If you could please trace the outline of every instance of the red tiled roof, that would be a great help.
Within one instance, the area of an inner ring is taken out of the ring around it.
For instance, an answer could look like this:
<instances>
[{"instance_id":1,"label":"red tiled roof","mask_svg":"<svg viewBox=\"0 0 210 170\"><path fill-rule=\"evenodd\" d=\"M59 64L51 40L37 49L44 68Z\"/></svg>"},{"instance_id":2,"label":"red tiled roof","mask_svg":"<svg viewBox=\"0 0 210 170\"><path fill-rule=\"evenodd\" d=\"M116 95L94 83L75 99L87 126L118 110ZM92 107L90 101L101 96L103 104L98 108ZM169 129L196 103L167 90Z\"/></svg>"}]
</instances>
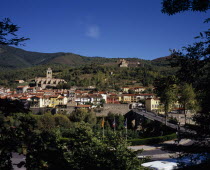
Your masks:
<instances>
[{"instance_id":1,"label":"red tiled roof","mask_svg":"<svg viewBox=\"0 0 210 170\"><path fill-rule=\"evenodd\" d=\"M146 88L144 87L133 87L133 89Z\"/></svg>"},{"instance_id":2,"label":"red tiled roof","mask_svg":"<svg viewBox=\"0 0 210 170\"><path fill-rule=\"evenodd\" d=\"M29 93L32 95L39 96L43 96L45 94L43 93Z\"/></svg>"},{"instance_id":3,"label":"red tiled roof","mask_svg":"<svg viewBox=\"0 0 210 170\"><path fill-rule=\"evenodd\" d=\"M98 98L96 97L102 98L101 94L90 94L88 95L89 97Z\"/></svg>"},{"instance_id":4,"label":"red tiled roof","mask_svg":"<svg viewBox=\"0 0 210 170\"><path fill-rule=\"evenodd\" d=\"M34 97L30 97L33 98L43 98L43 96L32 96Z\"/></svg>"},{"instance_id":5,"label":"red tiled roof","mask_svg":"<svg viewBox=\"0 0 210 170\"><path fill-rule=\"evenodd\" d=\"M136 94L123 94L123 96L136 96Z\"/></svg>"},{"instance_id":6,"label":"red tiled roof","mask_svg":"<svg viewBox=\"0 0 210 170\"><path fill-rule=\"evenodd\" d=\"M26 86L19 86L16 88L24 88Z\"/></svg>"},{"instance_id":7,"label":"red tiled roof","mask_svg":"<svg viewBox=\"0 0 210 170\"><path fill-rule=\"evenodd\" d=\"M30 87L27 89L34 89L36 87Z\"/></svg>"},{"instance_id":8,"label":"red tiled roof","mask_svg":"<svg viewBox=\"0 0 210 170\"><path fill-rule=\"evenodd\" d=\"M21 97L20 100L26 100L30 97Z\"/></svg>"},{"instance_id":9,"label":"red tiled roof","mask_svg":"<svg viewBox=\"0 0 210 170\"><path fill-rule=\"evenodd\" d=\"M99 94L106 94L106 92L101 92L103 91L99 92L97 93Z\"/></svg>"},{"instance_id":10,"label":"red tiled roof","mask_svg":"<svg viewBox=\"0 0 210 170\"><path fill-rule=\"evenodd\" d=\"M183 108L175 108L172 110L186 110Z\"/></svg>"},{"instance_id":11,"label":"red tiled roof","mask_svg":"<svg viewBox=\"0 0 210 170\"><path fill-rule=\"evenodd\" d=\"M92 106L90 105L79 105L75 107L83 107L88 108Z\"/></svg>"},{"instance_id":12,"label":"red tiled roof","mask_svg":"<svg viewBox=\"0 0 210 170\"><path fill-rule=\"evenodd\" d=\"M56 98L60 95L51 95L48 97L52 98Z\"/></svg>"},{"instance_id":13,"label":"red tiled roof","mask_svg":"<svg viewBox=\"0 0 210 170\"><path fill-rule=\"evenodd\" d=\"M155 94L149 94L144 93L140 94L137 95L141 96L153 96Z\"/></svg>"}]
</instances>

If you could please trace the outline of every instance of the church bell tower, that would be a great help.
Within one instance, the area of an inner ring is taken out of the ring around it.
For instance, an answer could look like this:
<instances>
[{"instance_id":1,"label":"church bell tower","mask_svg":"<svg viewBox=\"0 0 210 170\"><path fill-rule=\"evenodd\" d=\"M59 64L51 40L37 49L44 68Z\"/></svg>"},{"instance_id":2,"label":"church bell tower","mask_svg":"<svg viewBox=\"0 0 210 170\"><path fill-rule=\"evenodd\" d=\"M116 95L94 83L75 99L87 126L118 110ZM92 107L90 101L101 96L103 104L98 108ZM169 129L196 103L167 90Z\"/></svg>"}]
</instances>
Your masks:
<instances>
[{"instance_id":1,"label":"church bell tower","mask_svg":"<svg viewBox=\"0 0 210 170\"><path fill-rule=\"evenodd\" d=\"M52 77L52 69L50 68L47 69L47 73L46 77L51 79Z\"/></svg>"}]
</instances>

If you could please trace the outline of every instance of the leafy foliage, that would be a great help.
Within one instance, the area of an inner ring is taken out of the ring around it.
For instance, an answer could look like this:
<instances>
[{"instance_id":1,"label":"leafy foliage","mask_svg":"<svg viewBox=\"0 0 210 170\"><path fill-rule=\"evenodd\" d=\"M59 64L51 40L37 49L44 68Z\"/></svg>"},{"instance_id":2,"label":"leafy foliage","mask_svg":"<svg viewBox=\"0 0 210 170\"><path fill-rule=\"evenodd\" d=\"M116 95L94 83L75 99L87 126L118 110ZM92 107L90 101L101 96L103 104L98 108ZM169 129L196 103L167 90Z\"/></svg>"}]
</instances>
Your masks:
<instances>
[{"instance_id":1,"label":"leafy foliage","mask_svg":"<svg viewBox=\"0 0 210 170\"><path fill-rule=\"evenodd\" d=\"M12 114L8 116L1 115L0 120L1 125L0 128L1 135L0 142L0 169L12 169L11 160L12 152L17 152L21 154L25 150L26 157L25 161L20 162L19 166L23 165L28 169L66 169L116 169L141 169L140 165L141 163L137 158L134 152L127 148L127 144L125 140L119 136L110 136L108 140L103 141L98 134L93 133L91 126L87 123L83 122L75 122L74 127L68 130L69 140L63 140L59 129L40 129L37 124L39 120L33 115L17 113L19 114ZM45 120L50 120L49 119L50 115L44 115L44 118L49 117ZM43 123L46 124L46 121Z\"/></svg>"},{"instance_id":2,"label":"leafy foliage","mask_svg":"<svg viewBox=\"0 0 210 170\"><path fill-rule=\"evenodd\" d=\"M1 21L0 22L0 45L16 45L16 46L20 44L22 42L26 40L29 40L29 38L20 37L22 38L17 37L16 32L18 31L19 27L11 22L9 18L6 18Z\"/></svg>"},{"instance_id":3,"label":"leafy foliage","mask_svg":"<svg viewBox=\"0 0 210 170\"><path fill-rule=\"evenodd\" d=\"M207 11L210 7L210 3L209 0L163 0L162 3L162 12L167 14L169 15L173 15L181 12L190 10L191 11L198 11L203 12Z\"/></svg>"},{"instance_id":4,"label":"leafy foliage","mask_svg":"<svg viewBox=\"0 0 210 170\"><path fill-rule=\"evenodd\" d=\"M177 100L177 95L178 89L176 84L177 80L175 76L168 76L170 77L165 77L157 80L155 84L155 90L158 97L160 97L160 100L161 102L164 106L164 110L166 118L166 122L167 120L167 115L171 107Z\"/></svg>"}]
</instances>

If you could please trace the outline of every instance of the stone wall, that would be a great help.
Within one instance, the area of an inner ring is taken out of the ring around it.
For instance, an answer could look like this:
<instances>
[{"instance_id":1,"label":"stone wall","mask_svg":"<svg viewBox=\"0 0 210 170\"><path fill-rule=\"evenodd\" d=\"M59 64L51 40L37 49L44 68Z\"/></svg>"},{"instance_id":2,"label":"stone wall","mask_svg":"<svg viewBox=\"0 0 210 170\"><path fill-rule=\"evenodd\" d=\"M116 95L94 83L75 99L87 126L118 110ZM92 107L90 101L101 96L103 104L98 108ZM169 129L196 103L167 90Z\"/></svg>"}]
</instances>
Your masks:
<instances>
[{"instance_id":1,"label":"stone wall","mask_svg":"<svg viewBox=\"0 0 210 170\"><path fill-rule=\"evenodd\" d=\"M56 112L55 108L50 108L42 107L44 108L35 107L37 108L33 107L34 108L30 108L31 113L34 114L40 114L38 115L43 114L47 112L51 112L53 114L57 113Z\"/></svg>"},{"instance_id":2,"label":"stone wall","mask_svg":"<svg viewBox=\"0 0 210 170\"><path fill-rule=\"evenodd\" d=\"M60 113L64 112L66 114L70 114L75 110L75 106L67 106L67 108L56 108L56 113Z\"/></svg>"},{"instance_id":3,"label":"stone wall","mask_svg":"<svg viewBox=\"0 0 210 170\"><path fill-rule=\"evenodd\" d=\"M34 114L43 114L47 112L51 112L53 114L65 112L67 114L73 113L71 112L75 110L75 107L69 106L66 108L49 108L45 107L41 108L35 107L37 108L33 107L35 108L30 108L31 113Z\"/></svg>"},{"instance_id":4,"label":"stone wall","mask_svg":"<svg viewBox=\"0 0 210 170\"><path fill-rule=\"evenodd\" d=\"M120 114L124 115L130 111L129 106L129 104L104 104L104 107L97 112L96 113L97 116L107 116L107 114L111 112L111 113L116 114ZM60 112L61 114L61 112L65 112L66 114L70 114L71 112L75 110L75 106L69 106L66 108L55 108L57 109L53 108L30 108L31 112L34 114L44 114L46 112L51 112L53 114Z\"/></svg>"},{"instance_id":5,"label":"stone wall","mask_svg":"<svg viewBox=\"0 0 210 170\"><path fill-rule=\"evenodd\" d=\"M107 116L107 114L111 112L111 113L116 114L120 114L124 115L128 112L130 111L129 106L129 104L104 104L103 108L100 113L99 111L97 114L97 116Z\"/></svg>"}]
</instances>

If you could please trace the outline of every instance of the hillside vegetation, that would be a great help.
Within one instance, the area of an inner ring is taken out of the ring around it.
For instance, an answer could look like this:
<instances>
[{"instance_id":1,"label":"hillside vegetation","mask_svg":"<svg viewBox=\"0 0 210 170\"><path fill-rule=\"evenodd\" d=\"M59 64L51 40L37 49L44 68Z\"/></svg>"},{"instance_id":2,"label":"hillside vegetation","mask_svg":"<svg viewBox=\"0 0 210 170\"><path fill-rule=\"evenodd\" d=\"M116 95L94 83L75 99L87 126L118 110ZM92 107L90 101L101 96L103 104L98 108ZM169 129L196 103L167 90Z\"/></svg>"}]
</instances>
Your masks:
<instances>
[{"instance_id":1,"label":"hillside vegetation","mask_svg":"<svg viewBox=\"0 0 210 170\"><path fill-rule=\"evenodd\" d=\"M72 66L78 66L90 64L97 64L111 66L117 66L117 61L120 59L116 58L94 57L90 57L82 56L77 54L60 52L58 53L48 53L32 52L23 50L19 48L12 47L10 46L0 45L0 68L24 68L33 66L37 65L50 64L58 64ZM141 63L143 65L147 64L146 65L150 64L159 66L163 65L165 66L169 64L165 58L160 58L157 60L152 61L135 58L124 58L128 61L137 61Z\"/></svg>"},{"instance_id":2,"label":"hillside vegetation","mask_svg":"<svg viewBox=\"0 0 210 170\"><path fill-rule=\"evenodd\" d=\"M62 78L67 81L67 85L65 88L76 85L77 86L94 86L100 89L104 90L109 89L113 89L118 90L121 86L134 85L132 84L147 86L152 85L155 78L174 74L177 68L171 68L170 63L167 58L160 58L157 60L152 61L135 58L124 58L128 61L136 62L140 62L140 66L136 67L120 68L118 65L118 58L89 57L81 56L76 54L70 53L45 53L31 52L27 51L17 48L6 46L0 46L0 85L3 86L14 87L18 84L14 84L14 80L21 79L29 82L36 77L44 77L46 73L46 69L50 66L53 70L53 76L57 78Z\"/></svg>"}]
</instances>

